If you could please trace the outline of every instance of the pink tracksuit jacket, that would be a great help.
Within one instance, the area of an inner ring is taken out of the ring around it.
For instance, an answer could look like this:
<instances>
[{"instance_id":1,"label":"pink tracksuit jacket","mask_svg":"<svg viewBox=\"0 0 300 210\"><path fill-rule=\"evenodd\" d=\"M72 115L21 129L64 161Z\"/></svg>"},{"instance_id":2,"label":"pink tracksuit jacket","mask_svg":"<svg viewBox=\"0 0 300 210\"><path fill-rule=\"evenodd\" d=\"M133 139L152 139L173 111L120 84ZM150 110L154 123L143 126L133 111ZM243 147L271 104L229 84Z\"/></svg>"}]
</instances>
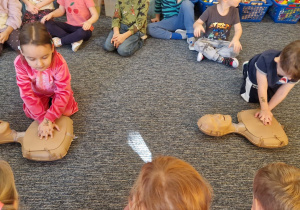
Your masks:
<instances>
[{"instance_id":1,"label":"pink tracksuit jacket","mask_svg":"<svg viewBox=\"0 0 300 210\"><path fill-rule=\"evenodd\" d=\"M17 56L14 62L16 73L17 84L19 87L20 95L24 103L23 106L24 111L27 117L31 118L40 122L45 118L53 122L62 115L69 116L78 111L78 105L73 96L73 92L71 88L71 76L66 62L60 53L56 51L53 54L52 62L49 68L43 71L36 70L30 67L23 56ZM52 99L52 104L48 104L51 97Z\"/></svg>"}]
</instances>

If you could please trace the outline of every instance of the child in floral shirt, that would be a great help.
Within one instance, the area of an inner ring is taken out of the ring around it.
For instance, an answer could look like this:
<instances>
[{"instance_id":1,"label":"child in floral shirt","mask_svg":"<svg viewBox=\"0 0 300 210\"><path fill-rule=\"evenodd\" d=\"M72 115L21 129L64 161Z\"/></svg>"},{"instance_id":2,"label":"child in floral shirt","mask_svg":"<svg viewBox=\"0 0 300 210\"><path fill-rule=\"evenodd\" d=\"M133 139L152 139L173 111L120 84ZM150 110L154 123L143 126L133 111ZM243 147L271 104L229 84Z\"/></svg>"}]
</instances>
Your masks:
<instances>
[{"instance_id":1,"label":"child in floral shirt","mask_svg":"<svg viewBox=\"0 0 300 210\"><path fill-rule=\"evenodd\" d=\"M147 16L149 5L149 0L118 0L115 6L115 10L112 22L112 30L109 34L106 40L104 45L104 49L108 51L114 51L116 48L118 53L122 56L130 56L143 46L143 41L146 33L147 21Z\"/></svg>"}]
</instances>

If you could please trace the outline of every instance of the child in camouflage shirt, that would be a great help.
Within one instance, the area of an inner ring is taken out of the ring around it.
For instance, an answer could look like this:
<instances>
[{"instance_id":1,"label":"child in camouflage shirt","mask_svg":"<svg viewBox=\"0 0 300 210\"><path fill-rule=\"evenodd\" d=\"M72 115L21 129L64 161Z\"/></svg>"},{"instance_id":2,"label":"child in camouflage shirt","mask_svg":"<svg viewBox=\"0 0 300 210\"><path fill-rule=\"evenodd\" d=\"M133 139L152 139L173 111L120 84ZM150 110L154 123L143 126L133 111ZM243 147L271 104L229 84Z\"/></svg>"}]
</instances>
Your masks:
<instances>
[{"instance_id":1,"label":"child in camouflage shirt","mask_svg":"<svg viewBox=\"0 0 300 210\"><path fill-rule=\"evenodd\" d=\"M147 21L147 16L149 5L149 0L118 0L115 6L115 10L112 22L112 30L109 34L106 40L104 45L104 49L108 51L113 51L116 49L118 53L122 56L130 56L143 46L143 39L146 33Z\"/></svg>"}]
</instances>

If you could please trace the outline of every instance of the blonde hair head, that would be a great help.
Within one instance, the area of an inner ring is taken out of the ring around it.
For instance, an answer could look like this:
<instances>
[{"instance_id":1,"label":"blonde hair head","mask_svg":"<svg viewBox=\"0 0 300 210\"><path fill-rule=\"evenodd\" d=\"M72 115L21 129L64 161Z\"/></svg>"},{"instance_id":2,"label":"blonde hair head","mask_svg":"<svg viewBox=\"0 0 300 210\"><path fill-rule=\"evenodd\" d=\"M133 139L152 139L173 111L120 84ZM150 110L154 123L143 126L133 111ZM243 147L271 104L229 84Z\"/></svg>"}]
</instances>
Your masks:
<instances>
[{"instance_id":1,"label":"blonde hair head","mask_svg":"<svg viewBox=\"0 0 300 210\"><path fill-rule=\"evenodd\" d=\"M258 170L254 179L253 190L254 198L258 200L264 210L300 210L300 169L290 165L283 163L279 162L270 164Z\"/></svg>"},{"instance_id":2,"label":"blonde hair head","mask_svg":"<svg viewBox=\"0 0 300 210\"><path fill-rule=\"evenodd\" d=\"M205 210L209 209L212 197L212 189L208 182L188 163L174 157L164 156L155 158L152 162L147 163L143 166L139 175L131 191L129 199L129 210L182 210L186 209L193 210Z\"/></svg>"},{"instance_id":3,"label":"blonde hair head","mask_svg":"<svg viewBox=\"0 0 300 210\"><path fill-rule=\"evenodd\" d=\"M4 205L5 206L1 209L5 210L16 209L14 206L16 201L18 200L18 194L16 189L14 177L13 172L10 166L6 161L0 160L0 200Z\"/></svg>"}]
</instances>

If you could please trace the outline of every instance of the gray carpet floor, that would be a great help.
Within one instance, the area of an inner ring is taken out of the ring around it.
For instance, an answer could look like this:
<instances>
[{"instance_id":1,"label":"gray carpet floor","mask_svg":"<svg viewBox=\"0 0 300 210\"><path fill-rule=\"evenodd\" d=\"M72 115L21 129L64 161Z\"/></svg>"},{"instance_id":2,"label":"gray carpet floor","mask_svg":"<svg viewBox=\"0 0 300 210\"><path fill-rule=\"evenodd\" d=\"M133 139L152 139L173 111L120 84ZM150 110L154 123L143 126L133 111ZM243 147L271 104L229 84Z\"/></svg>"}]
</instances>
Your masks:
<instances>
[{"instance_id":1,"label":"gray carpet floor","mask_svg":"<svg viewBox=\"0 0 300 210\"><path fill-rule=\"evenodd\" d=\"M231 134L217 138L205 135L198 130L197 121L203 115L216 113L229 114L237 122L236 114L243 109L259 108L258 104L249 104L243 101L239 94L242 78L241 66L236 70L211 61L205 60L200 63L196 61L197 52L189 51L185 40L160 40L152 38L147 39L142 49L129 58L120 57L117 53L108 53L103 50L102 46L110 29L111 18L101 16L95 27L92 38L82 46L78 52L73 53L69 45L57 49L65 58L69 66L72 77L72 86L80 111L72 116L74 123L74 133L78 138L73 141L68 154L61 160L53 162L35 162L22 158L21 145L12 143L0 145L0 158L9 162L15 174L17 188L20 194L20 209L96 209L107 210L122 209L126 205L128 193L144 162L137 153L132 150L128 143L133 134L142 137L154 157L158 155L171 155L182 159L193 165L212 185L214 192L212 209L250 209L252 201L252 181L256 170L268 163L280 161L300 167L300 105L300 85L296 85L289 95L273 112L278 121L284 125L286 133L289 138L289 143L286 147L278 149L265 149L256 147L241 135ZM282 24L274 23L267 14L261 23L242 23L243 33L241 40L243 50L238 58L241 64L256 54L268 49L281 49L290 42L300 38L300 24ZM11 128L20 131L25 131L32 121L26 117L22 109L22 103L16 83L13 61L17 54L6 47L0 59L0 119L10 122Z\"/></svg>"}]
</instances>

